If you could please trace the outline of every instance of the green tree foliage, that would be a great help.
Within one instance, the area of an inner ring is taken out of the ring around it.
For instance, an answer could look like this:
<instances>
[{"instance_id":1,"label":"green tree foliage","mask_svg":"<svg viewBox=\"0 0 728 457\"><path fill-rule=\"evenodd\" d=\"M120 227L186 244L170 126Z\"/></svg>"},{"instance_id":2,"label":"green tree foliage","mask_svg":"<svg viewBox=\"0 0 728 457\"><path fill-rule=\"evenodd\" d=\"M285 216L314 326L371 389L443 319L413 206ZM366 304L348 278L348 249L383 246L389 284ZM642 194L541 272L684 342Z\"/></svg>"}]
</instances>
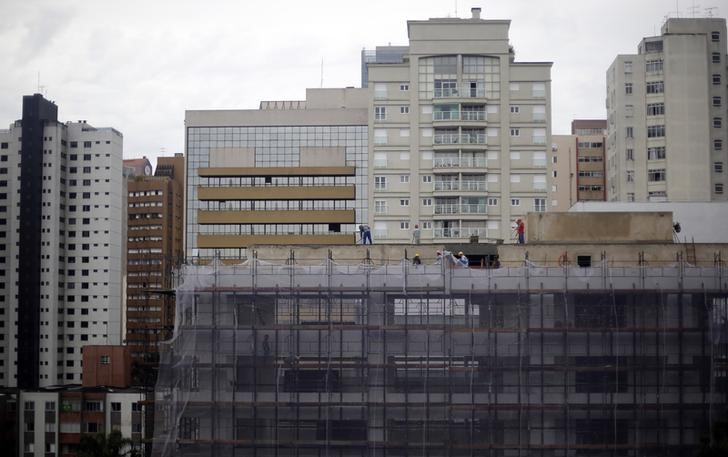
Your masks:
<instances>
[{"instance_id":1,"label":"green tree foliage","mask_svg":"<svg viewBox=\"0 0 728 457\"><path fill-rule=\"evenodd\" d=\"M130 438L124 438L119 430L114 430L107 435L103 433L99 433L95 435L82 435L78 450L78 457L140 457L141 455Z\"/></svg>"}]
</instances>

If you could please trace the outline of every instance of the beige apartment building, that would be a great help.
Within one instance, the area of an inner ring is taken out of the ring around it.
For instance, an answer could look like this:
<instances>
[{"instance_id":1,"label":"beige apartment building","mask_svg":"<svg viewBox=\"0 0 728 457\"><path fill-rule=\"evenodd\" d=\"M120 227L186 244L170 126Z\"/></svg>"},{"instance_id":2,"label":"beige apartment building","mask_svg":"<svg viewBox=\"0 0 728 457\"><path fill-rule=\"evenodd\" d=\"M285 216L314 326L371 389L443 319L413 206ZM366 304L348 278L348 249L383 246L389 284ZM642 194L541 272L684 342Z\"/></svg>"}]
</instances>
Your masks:
<instances>
[{"instance_id":1,"label":"beige apartment building","mask_svg":"<svg viewBox=\"0 0 728 457\"><path fill-rule=\"evenodd\" d=\"M607 71L608 138L607 143L607 198L611 201L728 201L725 187L728 182L725 171L728 151L727 122L726 22L724 18L670 18L663 24L660 36L646 37L639 44L637 54L618 55Z\"/></svg>"},{"instance_id":2,"label":"beige apartment building","mask_svg":"<svg viewBox=\"0 0 728 457\"><path fill-rule=\"evenodd\" d=\"M375 241L397 243L410 241L416 224L420 227L422 243L457 241L477 236L481 239L511 239L513 221L529 212L547 210L547 148L551 143L550 62L517 62L508 38L510 20L481 20L479 8L473 8L471 19L442 18L408 22L409 46L379 47L363 54L363 84L370 92L369 117L370 187L369 203Z\"/></svg>"},{"instance_id":3,"label":"beige apartment building","mask_svg":"<svg viewBox=\"0 0 728 457\"><path fill-rule=\"evenodd\" d=\"M550 169L549 188L550 211L566 211L575 203L581 201L602 201L606 200L605 165L606 120L573 120L571 130L571 135L552 135L552 153L549 165Z\"/></svg>"}]
</instances>

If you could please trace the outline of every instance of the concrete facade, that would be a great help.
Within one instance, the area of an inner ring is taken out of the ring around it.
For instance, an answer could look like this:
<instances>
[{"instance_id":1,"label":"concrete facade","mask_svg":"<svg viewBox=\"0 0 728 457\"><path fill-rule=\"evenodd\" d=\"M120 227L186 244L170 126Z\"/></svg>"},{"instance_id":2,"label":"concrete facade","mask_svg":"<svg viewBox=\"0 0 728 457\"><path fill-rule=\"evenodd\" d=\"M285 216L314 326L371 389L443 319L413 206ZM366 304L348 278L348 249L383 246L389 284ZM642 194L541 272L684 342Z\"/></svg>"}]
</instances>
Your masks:
<instances>
[{"instance_id":1,"label":"concrete facade","mask_svg":"<svg viewBox=\"0 0 728 457\"><path fill-rule=\"evenodd\" d=\"M112 128L96 128L85 121L60 123L55 105L36 94L24 98L24 118L12 124L8 130L0 130L0 228L0 269L3 279L0 284L0 386L34 388L65 383L81 383L82 347L89 344L121 344L125 211L122 177L123 134ZM32 115L39 106L53 113L40 119Z\"/></svg>"},{"instance_id":2,"label":"concrete facade","mask_svg":"<svg viewBox=\"0 0 728 457\"><path fill-rule=\"evenodd\" d=\"M366 86L370 92L369 119L370 156L372 189L369 199L375 241L400 243L411 239L416 223L420 228L422 242L431 243L465 240L474 235L482 239L501 239L510 237L510 222L530 211L545 211L547 207L547 151L551 143L550 62L517 62L508 37L510 20L481 20L479 9L474 9L472 18L465 19L450 18L408 22L409 46L377 47L375 51L363 52L363 74L367 79Z\"/></svg>"},{"instance_id":3,"label":"concrete facade","mask_svg":"<svg viewBox=\"0 0 728 457\"><path fill-rule=\"evenodd\" d=\"M728 102L726 24L724 18L706 18L702 19L670 18L663 25L660 36L644 38L639 45L637 54L617 56L607 72L608 139L607 144L607 199L611 201L724 201L728 199L726 166L728 155L728 130L726 108Z\"/></svg>"}]
</instances>

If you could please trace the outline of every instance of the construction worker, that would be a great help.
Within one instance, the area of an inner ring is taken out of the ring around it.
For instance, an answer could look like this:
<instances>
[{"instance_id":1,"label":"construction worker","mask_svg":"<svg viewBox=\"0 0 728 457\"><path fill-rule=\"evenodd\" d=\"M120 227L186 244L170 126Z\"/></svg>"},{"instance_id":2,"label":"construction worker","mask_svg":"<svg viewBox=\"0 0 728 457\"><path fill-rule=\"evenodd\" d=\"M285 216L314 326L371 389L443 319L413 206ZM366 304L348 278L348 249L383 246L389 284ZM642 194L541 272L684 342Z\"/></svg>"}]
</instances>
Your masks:
<instances>
[{"instance_id":1,"label":"construction worker","mask_svg":"<svg viewBox=\"0 0 728 457\"><path fill-rule=\"evenodd\" d=\"M458 262L459 266L464 267L468 267L469 265L469 260L464 254L461 250L458 254Z\"/></svg>"}]
</instances>

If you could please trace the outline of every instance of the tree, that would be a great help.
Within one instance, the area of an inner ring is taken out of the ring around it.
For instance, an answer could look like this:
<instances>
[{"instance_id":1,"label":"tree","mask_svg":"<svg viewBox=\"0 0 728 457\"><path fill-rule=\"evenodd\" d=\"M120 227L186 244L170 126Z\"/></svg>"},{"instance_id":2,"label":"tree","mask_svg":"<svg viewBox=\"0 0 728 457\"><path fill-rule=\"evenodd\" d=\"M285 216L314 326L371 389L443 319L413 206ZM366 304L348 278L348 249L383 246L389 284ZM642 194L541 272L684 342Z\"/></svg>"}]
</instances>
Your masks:
<instances>
[{"instance_id":1,"label":"tree","mask_svg":"<svg viewBox=\"0 0 728 457\"><path fill-rule=\"evenodd\" d=\"M120 431L114 430L107 435L102 432L95 435L82 434L78 450L78 457L140 457L141 454L131 439L123 437Z\"/></svg>"}]
</instances>

